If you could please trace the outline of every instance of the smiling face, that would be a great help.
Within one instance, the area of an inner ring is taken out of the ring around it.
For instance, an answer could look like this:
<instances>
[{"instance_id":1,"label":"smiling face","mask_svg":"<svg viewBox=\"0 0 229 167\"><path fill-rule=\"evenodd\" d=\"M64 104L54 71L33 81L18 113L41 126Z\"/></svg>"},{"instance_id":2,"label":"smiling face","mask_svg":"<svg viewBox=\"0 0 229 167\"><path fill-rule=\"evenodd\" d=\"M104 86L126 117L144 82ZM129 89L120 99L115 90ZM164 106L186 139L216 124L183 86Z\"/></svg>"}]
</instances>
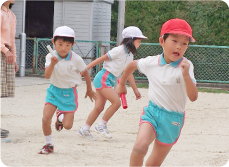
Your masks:
<instances>
[{"instance_id":1,"label":"smiling face","mask_svg":"<svg viewBox=\"0 0 229 167\"><path fill-rule=\"evenodd\" d=\"M159 41L161 46L163 47L164 57L165 60L168 64L174 61L180 60L179 59L183 56L187 49L189 44L190 38L186 36L177 34L169 34L165 41L162 36L161 38L160 36Z\"/></svg>"},{"instance_id":2,"label":"smiling face","mask_svg":"<svg viewBox=\"0 0 229 167\"><path fill-rule=\"evenodd\" d=\"M53 44L55 45L55 49L59 55L62 59L66 58L67 55L70 51L75 42L72 44L71 42L65 41L62 39L57 39L54 44L54 40L52 39Z\"/></svg>"}]
</instances>

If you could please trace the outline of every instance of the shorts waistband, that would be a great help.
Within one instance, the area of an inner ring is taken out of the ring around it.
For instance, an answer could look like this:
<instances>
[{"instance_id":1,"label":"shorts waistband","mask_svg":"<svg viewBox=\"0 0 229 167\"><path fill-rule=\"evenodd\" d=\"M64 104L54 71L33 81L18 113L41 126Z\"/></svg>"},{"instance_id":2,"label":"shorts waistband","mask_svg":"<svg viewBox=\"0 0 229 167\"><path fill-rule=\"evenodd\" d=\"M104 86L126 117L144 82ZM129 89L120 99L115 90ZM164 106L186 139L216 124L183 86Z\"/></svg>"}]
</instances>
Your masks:
<instances>
[{"instance_id":1,"label":"shorts waistband","mask_svg":"<svg viewBox=\"0 0 229 167\"><path fill-rule=\"evenodd\" d=\"M112 74L112 77L115 77L113 74L104 68L102 68L101 71L105 71L103 72L108 71L111 76Z\"/></svg>"},{"instance_id":2,"label":"shorts waistband","mask_svg":"<svg viewBox=\"0 0 229 167\"><path fill-rule=\"evenodd\" d=\"M174 111L169 111L164 108L160 107L159 106L155 104L150 100L149 103L148 107L152 107L156 109L157 109L162 112L166 112L166 113L178 116L183 117L185 113L182 113Z\"/></svg>"},{"instance_id":3,"label":"shorts waistband","mask_svg":"<svg viewBox=\"0 0 229 167\"><path fill-rule=\"evenodd\" d=\"M57 92L67 92L65 93L70 92L72 92L74 90L72 89L76 87L68 88L61 88L57 87L52 84L50 84L50 88L56 91Z\"/></svg>"}]
</instances>

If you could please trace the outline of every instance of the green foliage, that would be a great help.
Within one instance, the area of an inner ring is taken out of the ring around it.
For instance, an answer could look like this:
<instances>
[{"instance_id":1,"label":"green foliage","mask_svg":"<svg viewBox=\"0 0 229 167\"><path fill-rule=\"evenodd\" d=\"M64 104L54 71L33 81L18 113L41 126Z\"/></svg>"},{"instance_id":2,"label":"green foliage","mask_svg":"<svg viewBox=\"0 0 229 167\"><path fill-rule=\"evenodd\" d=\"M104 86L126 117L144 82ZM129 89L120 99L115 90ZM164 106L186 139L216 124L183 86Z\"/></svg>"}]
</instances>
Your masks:
<instances>
[{"instance_id":1,"label":"green foliage","mask_svg":"<svg viewBox=\"0 0 229 167\"><path fill-rule=\"evenodd\" d=\"M222 1L126 1L125 14L125 27L133 25L139 27L148 39L148 40L143 41L149 43L158 43L158 39L160 35L161 26L162 26L164 22L170 19L175 18L185 19L191 26L193 30L193 35L196 40L195 44L200 45L208 45L229 46L229 39L228 41L229 33L228 29L229 25L229 9L226 3ZM111 36L116 37L117 30L118 8L118 1L114 1L116 2L112 5L112 25Z\"/></svg>"}]
</instances>

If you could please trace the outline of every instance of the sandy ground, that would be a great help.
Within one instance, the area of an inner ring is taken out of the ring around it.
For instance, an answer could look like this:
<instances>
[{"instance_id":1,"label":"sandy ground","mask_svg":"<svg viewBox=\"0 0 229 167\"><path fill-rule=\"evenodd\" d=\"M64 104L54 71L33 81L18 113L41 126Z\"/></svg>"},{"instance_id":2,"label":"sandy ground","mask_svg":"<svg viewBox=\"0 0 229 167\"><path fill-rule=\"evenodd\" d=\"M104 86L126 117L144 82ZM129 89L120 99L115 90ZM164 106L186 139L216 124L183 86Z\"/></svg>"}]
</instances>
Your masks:
<instances>
[{"instance_id":1,"label":"sandy ground","mask_svg":"<svg viewBox=\"0 0 229 167\"><path fill-rule=\"evenodd\" d=\"M1 147L1 160L7 166L128 166L130 154L137 135L139 120L142 111L142 107L148 104L148 98L147 89L139 89L142 95L142 99L136 101L131 88L128 88L128 94L127 96L128 106L127 110L120 108L115 114L109 122L108 127L113 138L109 140L92 131L93 135L98 141L91 141L81 138L77 134L78 128L84 124L88 115L93 108L94 104L88 99L84 99L86 89L85 84L78 86L79 98L79 107L75 115L73 128L70 130L64 130L57 132L54 128L55 118L53 118L52 125L53 133L52 133L55 149L53 154L45 155L37 154L45 143L43 134L41 121L44 102L49 81L43 78L29 77L16 77L16 97L13 99L1 99L1 123L2 127L11 131L7 139L11 142L7 142L2 138ZM170 152L162 166L223 166L228 162L229 158L229 94L199 93L199 99L195 102L188 102L186 109L186 120L179 140ZM110 104L106 103L106 108ZM100 116L96 122L102 118ZM152 144L149 149L152 150Z\"/></svg>"}]
</instances>

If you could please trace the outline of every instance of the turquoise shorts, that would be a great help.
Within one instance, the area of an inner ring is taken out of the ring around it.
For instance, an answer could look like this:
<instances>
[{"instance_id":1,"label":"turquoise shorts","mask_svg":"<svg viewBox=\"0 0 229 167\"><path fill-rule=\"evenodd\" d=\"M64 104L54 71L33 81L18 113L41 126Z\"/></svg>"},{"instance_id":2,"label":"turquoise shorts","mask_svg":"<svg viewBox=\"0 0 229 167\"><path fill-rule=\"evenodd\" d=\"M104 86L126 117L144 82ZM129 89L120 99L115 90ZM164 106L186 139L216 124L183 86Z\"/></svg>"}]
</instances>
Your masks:
<instances>
[{"instance_id":1,"label":"turquoise shorts","mask_svg":"<svg viewBox=\"0 0 229 167\"><path fill-rule=\"evenodd\" d=\"M160 144L167 145L172 145L176 143L180 135L181 130L183 126L185 117L185 113L180 113L173 111L169 111L156 105L151 101L149 101L149 105L143 108L143 112L140 118L140 125L143 123L148 123L152 126L154 131L156 135L156 139Z\"/></svg>"},{"instance_id":2,"label":"turquoise shorts","mask_svg":"<svg viewBox=\"0 0 229 167\"><path fill-rule=\"evenodd\" d=\"M47 93L46 97L45 104L51 104L57 107L60 112L67 113L74 112L77 110L78 106L78 95L76 87L70 88L59 88L51 84L49 88L47 89Z\"/></svg>"},{"instance_id":3,"label":"turquoise shorts","mask_svg":"<svg viewBox=\"0 0 229 167\"><path fill-rule=\"evenodd\" d=\"M97 73L93 81L93 83L96 89L109 88L114 87L115 83L116 83L116 79L115 76L105 69L103 68L102 70Z\"/></svg>"}]
</instances>

